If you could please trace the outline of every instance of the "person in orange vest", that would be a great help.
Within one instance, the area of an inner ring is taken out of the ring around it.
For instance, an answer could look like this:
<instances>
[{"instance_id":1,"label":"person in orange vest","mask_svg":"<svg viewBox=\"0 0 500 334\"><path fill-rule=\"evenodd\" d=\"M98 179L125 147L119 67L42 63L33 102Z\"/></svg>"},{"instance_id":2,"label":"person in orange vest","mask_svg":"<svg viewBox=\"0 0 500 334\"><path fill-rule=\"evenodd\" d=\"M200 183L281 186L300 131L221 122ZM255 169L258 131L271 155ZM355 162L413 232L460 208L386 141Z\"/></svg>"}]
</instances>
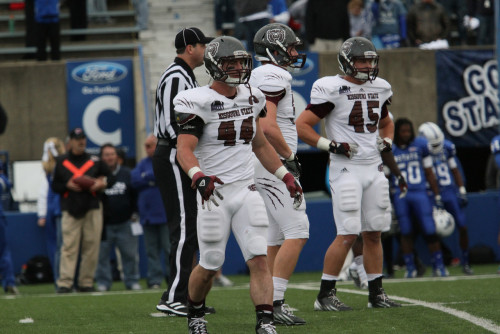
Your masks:
<instances>
[{"instance_id":1,"label":"person in orange vest","mask_svg":"<svg viewBox=\"0 0 500 334\"><path fill-rule=\"evenodd\" d=\"M69 148L67 153L57 158L52 185L53 191L61 195L62 225L62 234L63 244L61 250L60 268L59 277L56 283L58 293L65 293L72 292L79 252L81 258L77 283L77 291L82 292L94 292L94 276L97 266L103 222L102 204L99 193L107 187L107 178L110 172L106 164L97 157L86 153L86 136L81 128L74 128L69 135Z\"/></svg>"}]
</instances>

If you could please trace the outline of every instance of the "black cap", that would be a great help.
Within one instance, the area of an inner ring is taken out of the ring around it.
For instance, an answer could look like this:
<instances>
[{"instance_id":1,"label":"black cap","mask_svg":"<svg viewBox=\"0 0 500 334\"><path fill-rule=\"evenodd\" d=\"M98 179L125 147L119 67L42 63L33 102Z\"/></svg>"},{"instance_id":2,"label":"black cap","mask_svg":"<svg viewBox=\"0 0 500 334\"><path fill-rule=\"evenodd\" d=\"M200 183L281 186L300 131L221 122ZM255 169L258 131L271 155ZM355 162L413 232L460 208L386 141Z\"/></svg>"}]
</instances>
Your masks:
<instances>
[{"instance_id":1,"label":"black cap","mask_svg":"<svg viewBox=\"0 0 500 334\"><path fill-rule=\"evenodd\" d=\"M198 43L202 44L206 44L211 42L215 38L211 37L206 37L201 30L195 27L185 28L178 32L175 38L175 48L178 49L184 48L188 45L193 45Z\"/></svg>"},{"instance_id":2,"label":"black cap","mask_svg":"<svg viewBox=\"0 0 500 334\"><path fill-rule=\"evenodd\" d=\"M76 128L72 130L69 135L70 139L81 139L86 138L86 136L84 132L81 128Z\"/></svg>"}]
</instances>

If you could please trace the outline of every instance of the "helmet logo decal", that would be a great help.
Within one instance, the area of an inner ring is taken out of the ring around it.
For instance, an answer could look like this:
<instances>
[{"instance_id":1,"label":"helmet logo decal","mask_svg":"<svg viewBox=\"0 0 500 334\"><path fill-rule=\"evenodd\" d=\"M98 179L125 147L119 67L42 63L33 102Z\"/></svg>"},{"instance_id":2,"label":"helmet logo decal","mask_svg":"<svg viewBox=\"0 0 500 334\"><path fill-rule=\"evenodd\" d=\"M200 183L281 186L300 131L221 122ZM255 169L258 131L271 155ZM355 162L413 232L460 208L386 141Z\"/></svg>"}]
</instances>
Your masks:
<instances>
[{"instance_id":1,"label":"helmet logo decal","mask_svg":"<svg viewBox=\"0 0 500 334\"><path fill-rule=\"evenodd\" d=\"M217 54L219 47L219 43L217 42L212 43L208 44L206 48L207 48L207 53L211 55L213 58Z\"/></svg>"},{"instance_id":2,"label":"helmet logo decal","mask_svg":"<svg viewBox=\"0 0 500 334\"><path fill-rule=\"evenodd\" d=\"M284 43L285 39L285 30L281 29L271 29L266 32L266 39L272 44L278 44L278 42L282 44Z\"/></svg>"}]
</instances>

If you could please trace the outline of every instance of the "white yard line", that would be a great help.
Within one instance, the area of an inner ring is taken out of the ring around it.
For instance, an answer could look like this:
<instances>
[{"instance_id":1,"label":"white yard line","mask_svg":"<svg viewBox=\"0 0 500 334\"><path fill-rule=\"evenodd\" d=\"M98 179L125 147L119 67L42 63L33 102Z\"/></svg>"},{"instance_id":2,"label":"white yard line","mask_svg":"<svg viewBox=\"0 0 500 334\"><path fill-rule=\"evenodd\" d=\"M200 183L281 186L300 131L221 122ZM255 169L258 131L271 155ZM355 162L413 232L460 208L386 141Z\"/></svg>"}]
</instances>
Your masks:
<instances>
[{"instance_id":1,"label":"white yard line","mask_svg":"<svg viewBox=\"0 0 500 334\"><path fill-rule=\"evenodd\" d=\"M417 305L443 312L474 324L475 325L483 328L493 333L500 334L500 326L496 325L492 320L474 316L466 312L443 306L443 303L434 303L398 296L391 294L390 297L395 300L411 304L407 306L413 306ZM498 278L498 275L482 275L480 276L464 276L441 278L433 278L403 279L399 280L395 279L385 280L383 284L391 283L432 281L435 280L465 280L475 278L475 279ZM319 282L314 283L290 284L289 288L308 290L315 290L319 289ZM337 289L341 292L363 295L368 295L368 292L364 291L348 289ZM347 283L352 284L352 281Z\"/></svg>"}]
</instances>

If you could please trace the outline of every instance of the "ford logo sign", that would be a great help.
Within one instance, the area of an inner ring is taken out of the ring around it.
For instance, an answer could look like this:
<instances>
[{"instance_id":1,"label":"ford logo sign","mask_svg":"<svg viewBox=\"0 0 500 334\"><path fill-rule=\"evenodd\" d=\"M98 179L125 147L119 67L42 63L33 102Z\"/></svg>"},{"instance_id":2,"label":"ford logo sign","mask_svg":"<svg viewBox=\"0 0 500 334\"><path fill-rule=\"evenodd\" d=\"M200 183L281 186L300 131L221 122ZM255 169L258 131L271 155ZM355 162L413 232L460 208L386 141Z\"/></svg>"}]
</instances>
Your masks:
<instances>
[{"instance_id":1,"label":"ford logo sign","mask_svg":"<svg viewBox=\"0 0 500 334\"><path fill-rule=\"evenodd\" d=\"M120 64L111 62L94 62L90 63L86 63L75 68L71 73L72 78L77 81L82 83L91 84L102 84L114 82L118 81L126 77L128 71L126 67Z\"/></svg>"}]
</instances>

